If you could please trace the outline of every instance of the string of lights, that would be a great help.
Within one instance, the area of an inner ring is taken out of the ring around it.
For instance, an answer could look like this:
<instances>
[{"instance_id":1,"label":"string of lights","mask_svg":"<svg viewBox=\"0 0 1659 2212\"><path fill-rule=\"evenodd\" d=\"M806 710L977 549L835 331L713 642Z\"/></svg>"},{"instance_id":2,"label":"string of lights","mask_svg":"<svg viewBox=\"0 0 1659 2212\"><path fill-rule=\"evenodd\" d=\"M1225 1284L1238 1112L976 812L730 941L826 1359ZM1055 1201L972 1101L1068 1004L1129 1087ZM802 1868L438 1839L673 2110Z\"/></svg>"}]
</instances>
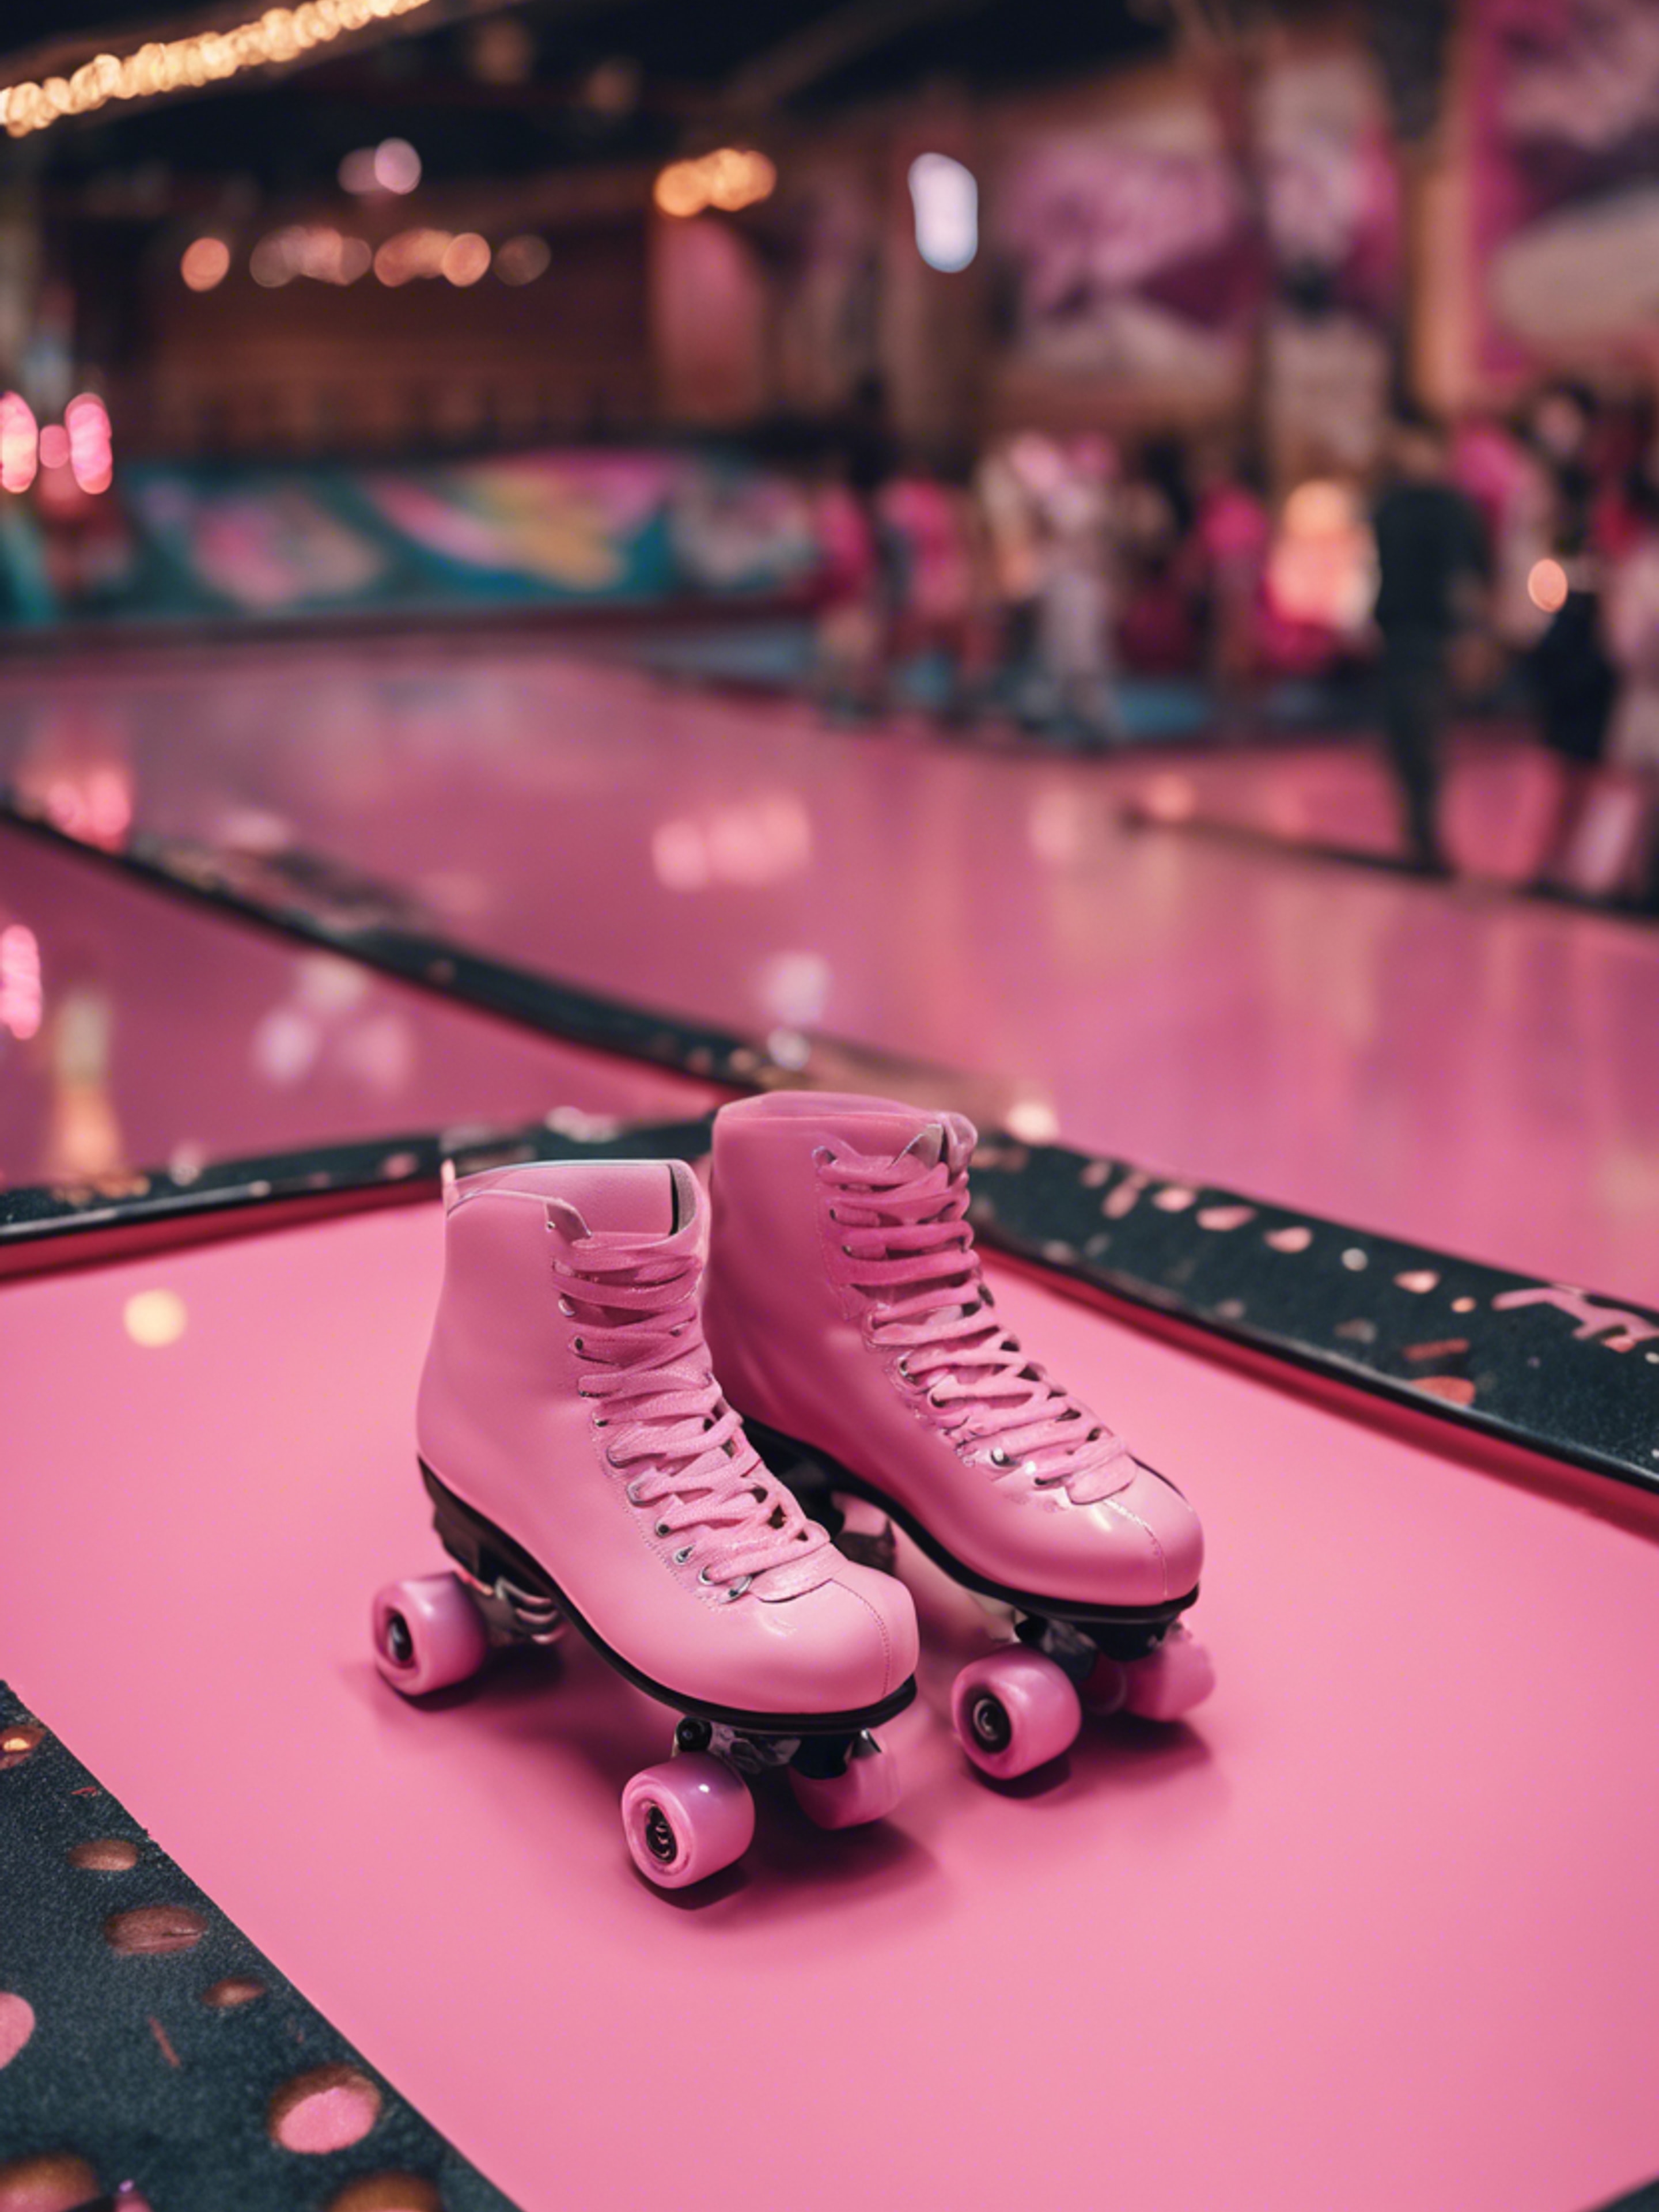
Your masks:
<instances>
[{"instance_id":1,"label":"string of lights","mask_svg":"<svg viewBox=\"0 0 1659 2212\"><path fill-rule=\"evenodd\" d=\"M106 52L65 76L56 76L0 89L0 117L9 135L16 139L46 128L64 118L84 116L112 102L139 100L227 80L249 69L295 61L313 49L374 23L411 13L431 4L431 0L300 0L299 6L268 9L258 18L222 31L204 31L169 41L147 43L123 58Z\"/></svg>"}]
</instances>

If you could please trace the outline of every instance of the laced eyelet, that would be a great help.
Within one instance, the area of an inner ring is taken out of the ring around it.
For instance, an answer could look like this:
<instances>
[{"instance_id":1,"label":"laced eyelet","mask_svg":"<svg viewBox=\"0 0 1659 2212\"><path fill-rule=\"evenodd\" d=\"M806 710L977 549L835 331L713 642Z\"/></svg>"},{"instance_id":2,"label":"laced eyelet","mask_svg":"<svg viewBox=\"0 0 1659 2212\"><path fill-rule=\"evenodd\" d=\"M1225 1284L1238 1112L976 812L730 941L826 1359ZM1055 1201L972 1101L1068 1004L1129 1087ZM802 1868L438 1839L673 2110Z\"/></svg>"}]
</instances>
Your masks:
<instances>
[{"instance_id":1,"label":"laced eyelet","mask_svg":"<svg viewBox=\"0 0 1659 2212\"><path fill-rule=\"evenodd\" d=\"M938 1388L929 1389L927 1395L928 1404L936 1409L942 1408L946 1401L939 1395Z\"/></svg>"},{"instance_id":2,"label":"laced eyelet","mask_svg":"<svg viewBox=\"0 0 1659 2212\"><path fill-rule=\"evenodd\" d=\"M643 1502L637 1493L636 1482L643 1478L635 1478L629 1480L625 1486L625 1495L631 1504L638 1505ZM606 1456L608 1461L610 1457L608 1451ZM614 1465L614 1462L610 1462Z\"/></svg>"},{"instance_id":3,"label":"laced eyelet","mask_svg":"<svg viewBox=\"0 0 1659 2212\"><path fill-rule=\"evenodd\" d=\"M654 1534L659 1540L665 1540L673 1534L672 1525L659 1520L654 1526Z\"/></svg>"},{"instance_id":4,"label":"laced eyelet","mask_svg":"<svg viewBox=\"0 0 1659 2212\"><path fill-rule=\"evenodd\" d=\"M1000 1447L994 1447L988 1455L991 1463L999 1468L1006 1468L1012 1464L1009 1455Z\"/></svg>"},{"instance_id":5,"label":"laced eyelet","mask_svg":"<svg viewBox=\"0 0 1659 2212\"><path fill-rule=\"evenodd\" d=\"M896 1363L896 1370L900 1376L908 1382L914 1380L907 1356L901 1356Z\"/></svg>"},{"instance_id":6,"label":"laced eyelet","mask_svg":"<svg viewBox=\"0 0 1659 2212\"><path fill-rule=\"evenodd\" d=\"M614 1469L620 1469L621 1463L616 1456L614 1446L608 1444L604 1448L602 1455L606 1464Z\"/></svg>"},{"instance_id":7,"label":"laced eyelet","mask_svg":"<svg viewBox=\"0 0 1659 2212\"><path fill-rule=\"evenodd\" d=\"M711 1580L707 1566L700 1570L697 1580L700 1586L710 1586Z\"/></svg>"},{"instance_id":8,"label":"laced eyelet","mask_svg":"<svg viewBox=\"0 0 1659 2212\"><path fill-rule=\"evenodd\" d=\"M835 1164L836 1156L830 1146L821 1145L814 1148L812 1157L815 1165L820 1168Z\"/></svg>"},{"instance_id":9,"label":"laced eyelet","mask_svg":"<svg viewBox=\"0 0 1659 2212\"><path fill-rule=\"evenodd\" d=\"M560 1312L567 1317L574 1317L575 1309L571 1300L565 1294L561 1293L557 1301Z\"/></svg>"},{"instance_id":10,"label":"laced eyelet","mask_svg":"<svg viewBox=\"0 0 1659 2212\"><path fill-rule=\"evenodd\" d=\"M744 1576L733 1583L728 1586L726 1593L726 1601L731 1602L740 1597L749 1588L753 1579L752 1576Z\"/></svg>"}]
</instances>

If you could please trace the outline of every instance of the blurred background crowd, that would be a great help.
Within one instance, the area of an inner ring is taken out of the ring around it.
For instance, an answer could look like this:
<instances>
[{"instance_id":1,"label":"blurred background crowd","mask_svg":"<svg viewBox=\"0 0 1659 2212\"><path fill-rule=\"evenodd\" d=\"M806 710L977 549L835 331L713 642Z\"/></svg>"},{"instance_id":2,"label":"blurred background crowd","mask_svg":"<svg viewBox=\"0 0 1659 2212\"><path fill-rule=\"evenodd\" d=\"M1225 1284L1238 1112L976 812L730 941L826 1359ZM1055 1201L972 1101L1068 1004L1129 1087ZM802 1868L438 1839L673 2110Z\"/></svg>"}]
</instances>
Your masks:
<instances>
[{"instance_id":1,"label":"blurred background crowd","mask_svg":"<svg viewBox=\"0 0 1659 2212\"><path fill-rule=\"evenodd\" d=\"M1099 750L1175 737L1243 746L1283 731L1374 733L1396 781L1405 864L1445 870L1440 786L1448 727L1471 715L1551 756L1550 816L1534 841L1537 887L1651 908L1659 870L1659 15L1650 0L1146 1L1103 11L1044 0L908 0L696 11L665 0L312 0L295 9L189 8L158 31L146 9L15 0L7 15L0 191L0 638L32 646L159 626L557 621L672 673L800 689L854 727L927 716L957 739Z\"/></svg>"}]
</instances>

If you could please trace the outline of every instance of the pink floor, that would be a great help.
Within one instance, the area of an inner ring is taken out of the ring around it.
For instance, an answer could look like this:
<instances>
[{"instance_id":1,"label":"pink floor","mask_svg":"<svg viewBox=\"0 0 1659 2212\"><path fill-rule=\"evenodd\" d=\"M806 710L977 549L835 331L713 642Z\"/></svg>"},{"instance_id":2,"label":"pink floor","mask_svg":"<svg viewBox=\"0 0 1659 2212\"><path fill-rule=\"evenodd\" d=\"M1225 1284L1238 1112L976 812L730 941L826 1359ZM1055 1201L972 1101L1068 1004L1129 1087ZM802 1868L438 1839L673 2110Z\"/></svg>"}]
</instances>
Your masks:
<instances>
[{"instance_id":1,"label":"pink floor","mask_svg":"<svg viewBox=\"0 0 1659 2212\"><path fill-rule=\"evenodd\" d=\"M24 1696L315 2002L529 2212L586 2208L1100 2203L1160 2212L1456 2205L1461 2212L1577 2212L1659 2169L1652 2057L1659 2020L1659 1508L1587 1480L1569 1497L1498 1479L1116 1325L1003 1270L996 1291L1012 1322L1197 1495L1212 1551L1199 1620L1220 1662L1220 1690L1190 1732L1098 1727L1045 1785L999 1793L968 1772L940 1718L950 1672L980 1635L974 1608L917 1570L930 1650L921 1708L899 1729L912 1791L889 1828L833 1838L770 1807L745 1875L691 1905L649 1891L627 1866L615 1812L621 1782L665 1742L666 1719L579 1649L423 1713L402 1705L372 1673L364 1629L374 1585L434 1559L410 1455L410 1399L440 1258L436 1207L425 1205L0 1288L0 1383L7 1409L7 1552L35 1569L9 1581L0 1665ZM187 1326L165 1349L143 1349L123 1325L128 1299L160 1288L183 1300Z\"/></svg>"},{"instance_id":2,"label":"pink floor","mask_svg":"<svg viewBox=\"0 0 1659 2212\"><path fill-rule=\"evenodd\" d=\"M1007 1079L1020 1121L1178 1172L1540 1273L1659 1299L1659 931L1171 834L1123 832L1123 800L1183 777L1206 807L1364 844L1387 841L1387 793L1363 748L1111 765L961 752L914 735L864 737L821 730L804 707L715 700L528 648L411 645L376 651L337 645L15 680L0 690L0 766L37 799L95 826L132 809L148 828L264 849L289 838L410 889L447 931L499 955L609 990L746 1029L812 1028ZM1453 841L1482 866L1516 874L1528 865L1547 794L1535 760L1469 747L1449 798Z\"/></svg>"},{"instance_id":3,"label":"pink floor","mask_svg":"<svg viewBox=\"0 0 1659 2212\"><path fill-rule=\"evenodd\" d=\"M23 833L0 828L0 1184L118 1176L130 1170L432 1128L458 1122L523 1123L562 1105L632 1119L672 1118L683 1110L688 1086L647 1067L566 1046L380 977L360 964L305 949L122 880L91 860L52 850ZM40 988L33 1014L24 1002L17 933L26 932Z\"/></svg>"}]
</instances>

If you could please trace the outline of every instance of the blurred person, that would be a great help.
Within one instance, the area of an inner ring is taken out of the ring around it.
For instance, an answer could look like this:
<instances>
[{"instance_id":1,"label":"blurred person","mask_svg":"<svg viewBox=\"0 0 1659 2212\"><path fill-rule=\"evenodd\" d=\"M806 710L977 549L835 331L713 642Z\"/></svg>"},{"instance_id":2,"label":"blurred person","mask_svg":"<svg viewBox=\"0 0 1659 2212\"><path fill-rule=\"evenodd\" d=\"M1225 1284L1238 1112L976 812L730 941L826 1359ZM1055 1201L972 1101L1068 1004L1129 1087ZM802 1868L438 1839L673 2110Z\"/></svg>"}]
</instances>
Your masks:
<instances>
[{"instance_id":1,"label":"blurred person","mask_svg":"<svg viewBox=\"0 0 1659 2212\"><path fill-rule=\"evenodd\" d=\"M1034 670L1023 701L1022 719L1031 724L1049 724L1087 750L1103 750L1127 736L1116 688L1111 532L1113 454L1102 442L1085 441L1072 456L1072 465L1053 483L1041 506Z\"/></svg>"},{"instance_id":2,"label":"blurred person","mask_svg":"<svg viewBox=\"0 0 1659 2212\"><path fill-rule=\"evenodd\" d=\"M882 522L903 546L904 597L896 611L893 646L895 658L903 661L939 655L945 662L946 688L942 710L947 721L962 722L983 702L991 663L991 621L986 556L979 516L969 489L970 468L963 462L937 471L918 465L904 471L888 486L881 500Z\"/></svg>"},{"instance_id":3,"label":"blurred person","mask_svg":"<svg viewBox=\"0 0 1659 2212\"><path fill-rule=\"evenodd\" d=\"M824 710L841 717L868 712L877 684L884 622L878 602L878 555L871 514L848 484L844 456L832 459L812 499L814 532L821 552L814 644L814 685Z\"/></svg>"},{"instance_id":4,"label":"blurred person","mask_svg":"<svg viewBox=\"0 0 1659 2212\"><path fill-rule=\"evenodd\" d=\"M1603 612L1605 637L1620 686L1609 726L1608 758L1626 781L1620 816L1613 824L1612 889L1622 892L1652 910L1659 908L1659 456L1631 473L1623 505L1630 530L1624 550L1609 567Z\"/></svg>"},{"instance_id":5,"label":"blurred person","mask_svg":"<svg viewBox=\"0 0 1659 2212\"><path fill-rule=\"evenodd\" d=\"M1602 552L1599 528L1608 514L1594 459L1595 402L1578 386L1557 384L1541 393L1527 418L1527 444L1545 475L1548 507L1548 549L1529 574L1528 589L1546 618L1526 657L1525 670L1538 714L1540 735L1559 765L1556 802L1531 888L1540 890L1559 890L1574 872L1572 860L1603 758L1618 682L1603 635L1601 605Z\"/></svg>"},{"instance_id":6,"label":"blurred person","mask_svg":"<svg viewBox=\"0 0 1659 2212\"><path fill-rule=\"evenodd\" d=\"M908 590L903 540L891 527L884 511L884 496L897 471L899 449L890 425L884 379L876 371L861 375L854 391L844 439L846 482L865 519L874 559L869 610L872 623L871 647L865 670L866 686L864 704L872 714L884 713L890 702L895 629Z\"/></svg>"},{"instance_id":7,"label":"blurred person","mask_svg":"<svg viewBox=\"0 0 1659 2212\"><path fill-rule=\"evenodd\" d=\"M1263 593L1272 525L1256 470L1238 461L1226 446L1213 443L1200 450L1194 471L1196 505L1188 550L1188 570L1201 602L1206 672L1223 729L1234 727L1243 717L1260 658Z\"/></svg>"},{"instance_id":8,"label":"blurred person","mask_svg":"<svg viewBox=\"0 0 1659 2212\"><path fill-rule=\"evenodd\" d=\"M1042 552L1038 499L1033 476L1041 476L1051 449L1048 441L1031 434L989 447L975 471L973 490L980 517L986 585L991 599L988 614L1003 667L1018 688L1034 658Z\"/></svg>"},{"instance_id":9,"label":"blurred person","mask_svg":"<svg viewBox=\"0 0 1659 2212\"><path fill-rule=\"evenodd\" d=\"M1381 636L1383 731L1398 792L1410 864L1423 873L1449 874L1438 822L1443 747L1449 710L1452 654L1460 634L1472 629L1481 611L1489 568L1487 544L1475 507L1449 480L1449 443L1441 425L1414 414L1397 420L1391 434L1389 478L1372 513L1378 568L1374 619Z\"/></svg>"},{"instance_id":10,"label":"blurred person","mask_svg":"<svg viewBox=\"0 0 1659 2212\"><path fill-rule=\"evenodd\" d=\"M1115 519L1121 604L1116 626L1117 642L1124 661L1140 673L1180 676L1191 671L1199 653L1183 539L1193 511L1182 471L1168 441L1158 441L1141 456L1120 488Z\"/></svg>"}]
</instances>

